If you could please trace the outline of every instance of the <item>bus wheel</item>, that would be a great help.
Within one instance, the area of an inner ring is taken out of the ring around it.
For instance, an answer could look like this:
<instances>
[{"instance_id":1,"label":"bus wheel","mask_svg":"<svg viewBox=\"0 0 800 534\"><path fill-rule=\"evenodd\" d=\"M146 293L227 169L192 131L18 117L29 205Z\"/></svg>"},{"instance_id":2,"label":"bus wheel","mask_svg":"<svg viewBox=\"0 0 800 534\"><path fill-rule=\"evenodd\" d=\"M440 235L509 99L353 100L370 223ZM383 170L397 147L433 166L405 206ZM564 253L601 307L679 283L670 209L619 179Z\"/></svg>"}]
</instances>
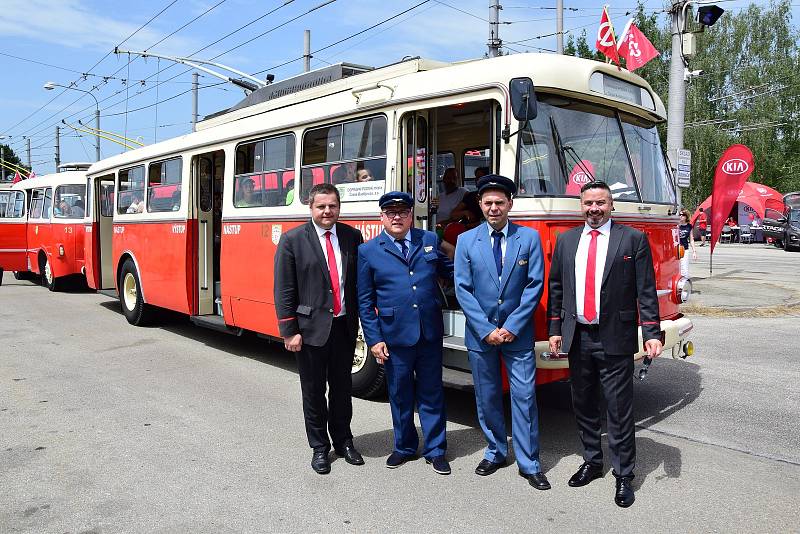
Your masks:
<instances>
[{"instance_id":1,"label":"bus wheel","mask_svg":"<svg viewBox=\"0 0 800 534\"><path fill-rule=\"evenodd\" d=\"M13 271L13 275L16 280L27 280L31 278L31 273L30 273L26 271Z\"/></svg>"},{"instance_id":2,"label":"bus wheel","mask_svg":"<svg viewBox=\"0 0 800 534\"><path fill-rule=\"evenodd\" d=\"M123 313L130 324L137 326L141 326L146 325L151 315L149 306L144 303L141 291L141 287L139 277L134 263L131 259L127 259L124 263L120 274L119 285L119 296Z\"/></svg>"},{"instance_id":3,"label":"bus wheel","mask_svg":"<svg viewBox=\"0 0 800 534\"><path fill-rule=\"evenodd\" d=\"M45 253L40 258L40 263L41 281L42 285L46 287L53 292L58 291L61 285L59 280L54 276L49 258Z\"/></svg>"},{"instance_id":4,"label":"bus wheel","mask_svg":"<svg viewBox=\"0 0 800 534\"><path fill-rule=\"evenodd\" d=\"M366 343L360 325L359 328L352 368L352 389L353 395L363 398L371 398L379 396L383 394L385 390L385 370L383 365L378 364L374 357L371 355Z\"/></svg>"}]
</instances>

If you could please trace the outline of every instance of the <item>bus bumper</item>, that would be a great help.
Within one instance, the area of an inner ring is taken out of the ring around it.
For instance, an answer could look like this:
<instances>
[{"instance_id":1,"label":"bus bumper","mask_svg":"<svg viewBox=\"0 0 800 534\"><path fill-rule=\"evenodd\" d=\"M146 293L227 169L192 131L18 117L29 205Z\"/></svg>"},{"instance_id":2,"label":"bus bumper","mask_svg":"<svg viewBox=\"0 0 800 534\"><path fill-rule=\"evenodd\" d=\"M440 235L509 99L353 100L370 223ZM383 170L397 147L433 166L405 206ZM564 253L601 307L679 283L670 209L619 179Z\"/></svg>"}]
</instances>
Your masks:
<instances>
[{"instance_id":1,"label":"bus bumper","mask_svg":"<svg viewBox=\"0 0 800 534\"><path fill-rule=\"evenodd\" d=\"M693 343L687 339L694 325L688 317L681 317L674 320L661 320L661 331L663 347L662 357L670 355L674 359L684 359L693 353ZM537 369L569 369L568 360L565 354L560 357L550 355L548 341L536 341L535 346ZM633 356L635 361L641 360L645 356L645 351L641 350ZM639 328L639 347L643 346L641 328Z\"/></svg>"}]
</instances>

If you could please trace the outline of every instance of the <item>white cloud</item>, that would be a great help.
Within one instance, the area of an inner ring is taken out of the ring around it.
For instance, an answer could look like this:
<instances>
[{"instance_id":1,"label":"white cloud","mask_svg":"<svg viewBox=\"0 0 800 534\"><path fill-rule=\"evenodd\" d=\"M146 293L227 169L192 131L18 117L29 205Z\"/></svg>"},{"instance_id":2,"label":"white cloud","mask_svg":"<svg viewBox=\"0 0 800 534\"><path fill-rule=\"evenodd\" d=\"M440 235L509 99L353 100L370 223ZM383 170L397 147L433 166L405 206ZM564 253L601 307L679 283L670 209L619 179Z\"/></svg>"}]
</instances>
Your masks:
<instances>
[{"instance_id":1,"label":"white cloud","mask_svg":"<svg viewBox=\"0 0 800 534\"><path fill-rule=\"evenodd\" d=\"M5 38L20 37L69 48L107 52L149 19L125 21L115 19L103 13L93 11L83 0L61 0L57 2L46 0L4 0L2 8L3 16L0 20L0 34ZM126 42L122 47L136 50L150 46L172 30L159 31L156 23L152 23ZM186 50L200 48L195 41L176 35L159 45L158 50L165 53L187 54Z\"/></svg>"}]
</instances>

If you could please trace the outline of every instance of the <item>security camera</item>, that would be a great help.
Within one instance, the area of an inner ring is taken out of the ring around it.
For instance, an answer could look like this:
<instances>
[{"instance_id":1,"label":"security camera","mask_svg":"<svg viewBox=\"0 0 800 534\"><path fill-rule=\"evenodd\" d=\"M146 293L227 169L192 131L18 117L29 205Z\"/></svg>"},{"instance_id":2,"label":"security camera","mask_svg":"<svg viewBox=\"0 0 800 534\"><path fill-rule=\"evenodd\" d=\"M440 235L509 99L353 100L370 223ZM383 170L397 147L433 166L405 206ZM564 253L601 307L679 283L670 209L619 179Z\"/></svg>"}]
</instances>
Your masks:
<instances>
[{"instance_id":1,"label":"security camera","mask_svg":"<svg viewBox=\"0 0 800 534\"><path fill-rule=\"evenodd\" d=\"M688 68L684 68L684 81L688 82L689 81L693 78L699 77L703 75L704 75L704 70L701 69L697 70L691 70L691 72Z\"/></svg>"}]
</instances>

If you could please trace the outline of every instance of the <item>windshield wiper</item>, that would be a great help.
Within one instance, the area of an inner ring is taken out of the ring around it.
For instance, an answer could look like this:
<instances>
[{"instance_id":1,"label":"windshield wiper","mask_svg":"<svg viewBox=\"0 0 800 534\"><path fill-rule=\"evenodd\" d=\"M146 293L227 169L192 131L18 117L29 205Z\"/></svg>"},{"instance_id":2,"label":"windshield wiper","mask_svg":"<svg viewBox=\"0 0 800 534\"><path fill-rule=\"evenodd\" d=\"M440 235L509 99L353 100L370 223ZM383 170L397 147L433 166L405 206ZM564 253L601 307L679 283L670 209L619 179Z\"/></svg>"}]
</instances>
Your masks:
<instances>
[{"instance_id":1,"label":"windshield wiper","mask_svg":"<svg viewBox=\"0 0 800 534\"><path fill-rule=\"evenodd\" d=\"M593 182L595 179L594 175L589 170L572 146L563 144L559 131L552 116L549 119L551 129L557 145L559 156L559 160L561 161L563 171L567 179L569 178L566 168L566 155L569 154L574 161Z\"/></svg>"}]
</instances>

